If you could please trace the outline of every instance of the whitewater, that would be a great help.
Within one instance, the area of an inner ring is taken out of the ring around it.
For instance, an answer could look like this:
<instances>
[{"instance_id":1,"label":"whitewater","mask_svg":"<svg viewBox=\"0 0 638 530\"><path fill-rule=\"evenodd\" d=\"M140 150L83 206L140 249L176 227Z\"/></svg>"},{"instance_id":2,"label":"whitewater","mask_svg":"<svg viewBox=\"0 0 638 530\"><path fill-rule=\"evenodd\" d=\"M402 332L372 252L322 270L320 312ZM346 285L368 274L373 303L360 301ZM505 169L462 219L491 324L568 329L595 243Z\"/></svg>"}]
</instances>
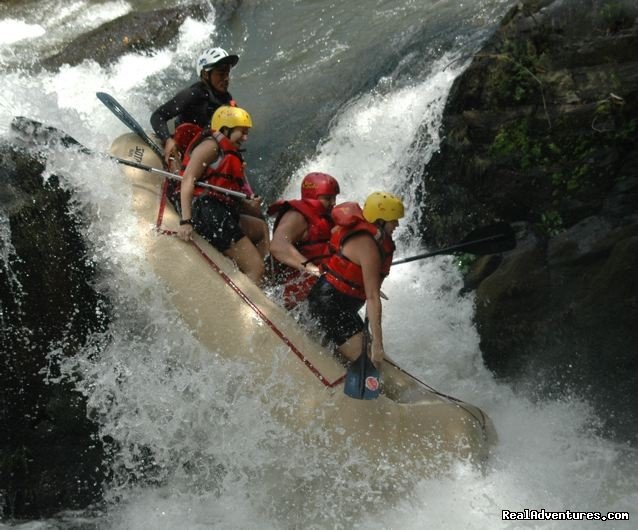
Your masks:
<instances>
[{"instance_id":1,"label":"whitewater","mask_svg":"<svg viewBox=\"0 0 638 530\"><path fill-rule=\"evenodd\" d=\"M45 176L57 174L74 196L74 209L88 221L83 231L101 275L96 288L107 296L114 310L109 330L75 358L63 360L55 349L49 353L85 396L102 436L116 441L121 449L114 457L112 482L105 487L105 506L44 521L6 522L2 525L23 528L193 529L220 528L395 528L400 529L632 528L631 521L502 520L503 511L630 512L638 503L638 456L633 449L597 435L600 420L586 401L577 398L539 399L494 378L482 363L472 294L461 294L462 277L454 257L438 257L399 266L384 283L384 339L389 356L432 386L482 408L493 420L500 439L485 470L460 461L444 475L420 479L410 491L388 492L382 482L398 470L383 470L368 484L356 482L320 447L305 447L295 434L276 422L257 392L241 390L250 376L248 367L223 360L200 345L183 322L134 240L135 220L130 206L131 194L117 166L107 158L61 149L49 152ZM472 54L513 2L509 1L440 2L378 1L359 6L317 2L245 2L242 18L228 32L213 8L207 21L185 20L175 45L146 54L128 53L106 68L90 61L55 72L31 72L37 55L132 10L169 4L160 2L45 1L46 9L37 10L34 2L0 10L0 59L0 134L10 137L11 118L22 115L61 129L98 154L107 152L113 139L128 131L95 97L97 90L110 93L147 128L151 110L192 78L192 62L204 43L216 38L232 43L242 58L231 80L231 92L253 114L256 124L249 140L249 177L253 186L270 198L296 196L301 178L310 170L324 171L339 177L343 200L361 201L370 191L386 188L402 195L408 211L398 231L398 258L422 250L414 236L424 195L415 193L424 167L438 146L442 114L451 85L467 66ZM308 135L314 144L283 188L273 189L259 168L269 136L287 127L285 117L299 111L291 137ZM353 94L333 109L319 137L300 126L315 112L309 100L334 97L340 81ZM402 31L411 37L401 42L406 54L386 53L383 68L372 59L366 65L344 64ZM271 40L257 51L248 46L263 37L259 27L268 20ZM329 75L325 85L300 90L309 79L315 81ZM290 105L282 108L281 86L285 86Z\"/></svg>"}]
</instances>

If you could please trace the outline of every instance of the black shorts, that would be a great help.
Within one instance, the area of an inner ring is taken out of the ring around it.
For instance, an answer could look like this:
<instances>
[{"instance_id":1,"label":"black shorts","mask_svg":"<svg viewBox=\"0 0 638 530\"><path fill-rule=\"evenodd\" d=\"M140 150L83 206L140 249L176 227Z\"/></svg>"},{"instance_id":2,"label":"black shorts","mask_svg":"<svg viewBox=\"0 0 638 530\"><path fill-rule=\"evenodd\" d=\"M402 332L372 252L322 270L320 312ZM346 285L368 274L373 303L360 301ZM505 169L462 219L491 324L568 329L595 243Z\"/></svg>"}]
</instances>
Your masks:
<instances>
[{"instance_id":1,"label":"black shorts","mask_svg":"<svg viewBox=\"0 0 638 530\"><path fill-rule=\"evenodd\" d=\"M310 317L320 329L323 339L339 346L358 333L364 330L364 323L358 312L364 306L364 301L341 293L324 278L320 278L312 288L308 296L308 312Z\"/></svg>"},{"instance_id":2,"label":"black shorts","mask_svg":"<svg viewBox=\"0 0 638 530\"><path fill-rule=\"evenodd\" d=\"M194 230L221 252L228 250L232 244L246 236L241 229L239 224L240 216L239 210L221 202L214 198L208 195L203 195L196 198L193 203L193 210L192 217Z\"/></svg>"}]
</instances>

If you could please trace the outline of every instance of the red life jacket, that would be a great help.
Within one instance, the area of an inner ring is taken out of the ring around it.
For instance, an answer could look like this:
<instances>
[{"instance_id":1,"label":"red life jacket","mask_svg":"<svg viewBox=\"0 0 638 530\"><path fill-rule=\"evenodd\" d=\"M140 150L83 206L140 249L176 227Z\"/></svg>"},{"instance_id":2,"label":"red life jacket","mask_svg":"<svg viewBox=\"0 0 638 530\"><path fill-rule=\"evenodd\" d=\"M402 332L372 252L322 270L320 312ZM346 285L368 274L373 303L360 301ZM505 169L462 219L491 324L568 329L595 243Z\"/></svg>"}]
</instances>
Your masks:
<instances>
[{"instance_id":1,"label":"red life jacket","mask_svg":"<svg viewBox=\"0 0 638 530\"><path fill-rule=\"evenodd\" d=\"M206 168L204 174L198 181L235 191L243 191L245 184L244 162L236 146L222 133L205 129L193 138L185 152L183 160L184 168L188 165L193 150L204 140L211 137L216 140L220 152L218 158ZM204 194L212 195L220 201L233 206L237 205L237 200L226 194L198 186L195 186L193 193L194 197ZM175 193L180 191L179 185ZM183 175L183 170L179 173Z\"/></svg>"},{"instance_id":2,"label":"red life jacket","mask_svg":"<svg viewBox=\"0 0 638 530\"><path fill-rule=\"evenodd\" d=\"M268 210L269 215L277 215L274 224L273 230L275 230L284 214L292 208L303 215L308 225L307 233L304 239L295 243L295 246L304 257L313 262L320 257L327 257L328 251L328 243L334 223L324 206L319 200L311 199L302 199L298 200L278 201L270 206Z\"/></svg>"},{"instance_id":3,"label":"red life jacket","mask_svg":"<svg viewBox=\"0 0 638 530\"><path fill-rule=\"evenodd\" d=\"M299 199L301 200L278 201L269 207L268 214L277 216L273 227L275 231L284 214L293 208L304 216L308 225L307 233L303 240L293 243L298 251L310 262L319 264L325 259L329 257L328 243L334 223L321 202L314 199ZM275 277L278 283L284 285L284 300L286 308L291 309L299 302L306 299L310 290L316 281L317 277L295 269L275 260Z\"/></svg>"},{"instance_id":4,"label":"red life jacket","mask_svg":"<svg viewBox=\"0 0 638 530\"><path fill-rule=\"evenodd\" d=\"M381 270L381 280L386 277L389 273L395 247L393 240L381 229L375 225L366 221L359 205L352 202L346 202L333 208L332 216L336 224L329 242L331 257L324 263L322 267L326 280L342 293L362 300L366 300L362 269L361 266L351 261L342 253L342 249L347 240L356 234L367 233L373 238L378 247L382 261Z\"/></svg>"},{"instance_id":5,"label":"red life jacket","mask_svg":"<svg viewBox=\"0 0 638 530\"><path fill-rule=\"evenodd\" d=\"M173 138L180 152L185 152L193 139L204 130L203 128L196 124L192 123L183 123L176 127L173 136Z\"/></svg>"}]
</instances>

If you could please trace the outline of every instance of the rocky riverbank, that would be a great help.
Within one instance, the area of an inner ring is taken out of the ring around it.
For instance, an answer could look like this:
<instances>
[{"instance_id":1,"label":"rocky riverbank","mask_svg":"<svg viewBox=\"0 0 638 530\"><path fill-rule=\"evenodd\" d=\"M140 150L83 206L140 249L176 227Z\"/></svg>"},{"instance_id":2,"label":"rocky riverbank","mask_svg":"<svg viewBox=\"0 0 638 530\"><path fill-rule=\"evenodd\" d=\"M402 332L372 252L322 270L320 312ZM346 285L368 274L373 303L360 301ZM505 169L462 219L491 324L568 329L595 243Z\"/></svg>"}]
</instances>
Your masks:
<instances>
[{"instance_id":1,"label":"rocky riverbank","mask_svg":"<svg viewBox=\"0 0 638 530\"><path fill-rule=\"evenodd\" d=\"M638 280L638 67L638 8L631 2L582 0L523 1L514 7L462 76L455 82L446 108L441 149L425 170L425 187L428 191L424 239L431 245L453 241L477 225L498 220L510 221L518 228L519 248L503 256L487 256L474 263L467 277L468 288L477 289L476 319L485 362L498 376L533 389L542 396L575 393L593 402L603 417L605 433L635 442L638 405Z\"/></svg>"},{"instance_id":2,"label":"rocky riverbank","mask_svg":"<svg viewBox=\"0 0 638 530\"><path fill-rule=\"evenodd\" d=\"M97 426L88 418L85 398L73 390L73 383L58 380L57 358L76 354L78 348L99 347L91 342L91 337L104 330L107 322L108 304L91 286L95 278L95 264L91 262L80 229L82 221L70 209L71 194L61 189L54 175L44 182L42 162L12 145L0 144L0 178L2 182L0 198L0 244L2 263L0 270L0 345L0 432L5 433L0 439L0 513L10 517L44 517L61 510L83 508L99 499L106 472L103 444L97 435Z\"/></svg>"}]
</instances>

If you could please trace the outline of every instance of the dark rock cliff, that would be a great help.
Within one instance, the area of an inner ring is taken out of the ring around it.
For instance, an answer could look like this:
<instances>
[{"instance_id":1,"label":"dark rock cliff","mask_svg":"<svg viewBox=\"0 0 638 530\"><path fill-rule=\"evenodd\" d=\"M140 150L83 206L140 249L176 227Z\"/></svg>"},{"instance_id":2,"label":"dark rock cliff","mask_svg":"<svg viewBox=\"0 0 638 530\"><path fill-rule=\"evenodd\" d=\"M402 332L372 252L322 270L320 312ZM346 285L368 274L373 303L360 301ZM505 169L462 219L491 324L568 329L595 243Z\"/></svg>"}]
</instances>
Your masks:
<instances>
[{"instance_id":1,"label":"dark rock cliff","mask_svg":"<svg viewBox=\"0 0 638 530\"><path fill-rule=\"evenodd\" d=\"M541 395L575 392L591 401L601 414L608 434L635 441L638 400L638 228L638 7L632 2L581 0L524 1L514 7L462 76L455 83L447 103L441 149L426 169L424 188L428 190L424 238L430 245L453 241L473 227L500 219L516 224L520 241L516 250L502 256L488 256L476 261L468 277L477 294L476 318L485 362L497 375L532 386Z\"/></svg>"},{"instance_id":2,"label":"dark rock cliff","mask_svg":"<svg viewBox=\"0 0 638 530\"><path fill-rule=\"evenodd\" d=\"M12 146L0 144L0 354L0 514L9 517L45 517L64 509L83 508L99 499L105 474L103 445L97 436L97 427L88 419L85 399L73 390L73 385L57 379L56 357L48 355L55 351L58 356L73 355L79 348L94 347L89 339L106 326L107 304L91 287L96 267L87 257L87 250L79 230L81 220L71 213L69 206L70 194L60 188L55 177L43 180L43 166L40 160Z\"/></svg>"}]
</instances>

